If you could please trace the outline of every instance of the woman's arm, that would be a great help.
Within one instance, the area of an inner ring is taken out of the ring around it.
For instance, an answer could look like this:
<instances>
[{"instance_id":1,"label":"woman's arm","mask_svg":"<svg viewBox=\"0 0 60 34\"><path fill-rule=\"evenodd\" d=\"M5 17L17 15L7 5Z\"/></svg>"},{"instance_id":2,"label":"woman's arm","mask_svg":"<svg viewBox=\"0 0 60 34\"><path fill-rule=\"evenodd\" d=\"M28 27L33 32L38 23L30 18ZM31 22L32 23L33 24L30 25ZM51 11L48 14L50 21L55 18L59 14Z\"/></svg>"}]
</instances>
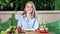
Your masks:
<instances>
[{"instance_id":1,"label":"woman's arm","mask_svg":"<svg viewBox=\"0 0 60 34\"><path fill-rule=\"evenodd\" d=\"M37 19L35 19L34 28L34 29L38 29L39 25L38 27L38 23Z\"/></svg>"},{"instance_id":2,"label":"woman's arm","mask_svg":"<svg viewBox=\"0 0 60 34\"><path fill-rule=\"evenodd\" d=\"M22 27L22 16L18 19L18 24L16 25Z\"/></svg>"},{"instance_id":3,"label":"woman's arm","mask_svg":"<svg viewBox=\"0 0 60 34\"><path fill-rule=\"evenodd\" d=\"M22 17L20 17L18 21L17 28L18 32L22 31Z\"/></svg>"}]
</instances>

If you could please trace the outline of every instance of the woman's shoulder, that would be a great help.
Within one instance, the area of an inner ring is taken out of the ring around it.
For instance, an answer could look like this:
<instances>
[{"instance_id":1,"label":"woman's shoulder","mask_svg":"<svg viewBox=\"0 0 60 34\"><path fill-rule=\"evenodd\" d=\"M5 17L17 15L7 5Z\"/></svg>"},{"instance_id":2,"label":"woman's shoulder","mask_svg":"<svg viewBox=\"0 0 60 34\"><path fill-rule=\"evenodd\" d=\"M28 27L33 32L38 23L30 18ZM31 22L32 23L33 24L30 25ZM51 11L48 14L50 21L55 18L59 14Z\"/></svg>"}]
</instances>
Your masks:
<instances>
[{"instance_id":1,"label":"woman's shoulder","mask_svg":"<svg viewBox=\"0 0 60 34\"><path fill-rule=\"evenodd\" d=\"M25 16L23 15L22 15L18 18L21 19Z\"/></svg>"},{"instance_id":2,"label":"woman's shoulder","mask_svg":"<svg viewBox=\"0 0 60 34\"><path fill-rule=\"evenodd\" d=\"M35 17L33 17L34 20L39 20Z\"/></svg>"},{"instance_id":3,"label":"woman's shoulder","mask_svg":"<svg viewBox=\"0 0 60 34\"><path fill-rule=\"evenodd\" d=\"M36 20L36 18L34 17L31 18L34 20Z\"/></svg>"}]
</instances>

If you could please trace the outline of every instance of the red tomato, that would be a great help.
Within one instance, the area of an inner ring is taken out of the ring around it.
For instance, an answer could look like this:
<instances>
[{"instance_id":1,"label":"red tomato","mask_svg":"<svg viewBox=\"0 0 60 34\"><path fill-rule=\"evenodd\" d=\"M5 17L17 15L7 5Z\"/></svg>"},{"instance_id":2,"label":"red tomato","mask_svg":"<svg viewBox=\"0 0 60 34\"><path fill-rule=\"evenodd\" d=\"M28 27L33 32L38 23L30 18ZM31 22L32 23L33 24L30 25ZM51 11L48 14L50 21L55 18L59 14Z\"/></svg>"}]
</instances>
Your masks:
<instances>
[{"instance_id":1,"label":"red tomato","mask_svg":"<svg viewBox=\"0 0 60 34\"><path fill-rule=\"evenodd\" d=\"M19 26L17 26L17 30L20 31L22 31L22 28Z\"/></svg>"},{"instance_id":2,"label":"red tomato","mask_svg":"<svg viewBox=\"0 0 60 34\"><path fill-rule=\"evenodd\" d=\"M39 27L36 31L36 32L40 32L40 28Z\"/></svg>"},{"instance_id":3,"label":"red tomato","mask_svg":"<svg viewBox=\"0 0 60 34\"><path fill-rule=\"evenodd\" d=\"M37 30L37 32L40 32L40 30Z\"/></svg>"},{"instance_id":4,"label":"red tomato","mask_svg":"<svg viewBox=\"0 0 60 34\"><path fill-rule=\"evenodd\" d=\"M46 30L46 34L47 33L50 31Z\"/></svg>"},{"instance_id":5,"label":"red tomato","mask_svg":"<svg viewBox=\"0 0 60 34\"><path fill-rule=\"evenodd\" d=\"M42 29L41 33L45 33L47 31L43 30Z\"/></svg>"}]
</instances>

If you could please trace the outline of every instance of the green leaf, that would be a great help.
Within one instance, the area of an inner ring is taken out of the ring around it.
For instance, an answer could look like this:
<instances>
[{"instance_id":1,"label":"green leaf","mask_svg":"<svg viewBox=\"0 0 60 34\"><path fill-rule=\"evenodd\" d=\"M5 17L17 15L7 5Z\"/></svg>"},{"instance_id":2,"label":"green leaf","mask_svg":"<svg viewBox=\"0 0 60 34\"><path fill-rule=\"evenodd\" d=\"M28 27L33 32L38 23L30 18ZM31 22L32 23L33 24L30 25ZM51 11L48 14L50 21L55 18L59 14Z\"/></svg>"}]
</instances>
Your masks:
<instances>
[{"instance_id":1,"label":"green leaf","mask_svg":"<svg viewBox=\"0 0 60 34\"><path fill-rule=\"evenodd\" d=\"M43 6L46 7L48 5L46 4Z\"/></svg>"},{"instance_id":2,"label":"green leaf","mask_svg":"<svg viewBox=\"0 0 60 34\"><path fill-rule=\"evenodd\" d=\"M2 3L2 4L5 8L6 4L6 3Z\"/></svg>"},{"instance_id":3,"label":"green leaf","mask_svg":"<svg viewBox=\"0 0 60 34\"><path fill-rule=\"evenodd\" d=\"M3 5L1 5L1 9L3 9Z\"/></svg>"},{"instance_id":4,"label":"green leaf","mask_svg":"<svg viewBox=\"0 0 60 34\"><path fill-rule=\"evenodd\" d=\"M6 3L9 3L9 0L5 0Z\"/></svg>"},{"instance_id":5,"label":"green leaf","mask_svg":"<svg viewBox=\"0 0 60 34\"><path fill-rule=\"evenodd\" d=\"M0 5L1 11L6 5L6 3L2 3L1 7Z\"/></svg>"},{"instance_id":6,"label":"green leaf","mask_svg":"<svg viewBox=\"0 0 60 34\"><path fill-rule=\"evenodd\" d=\"M2 1L0 0L0 6L2 3Z\"/></svg>"},{"instance_id":7,"label":"green leaf","mask_svg":"<svg viewBox=\"0 0 60 34\"><path fill-rule=\"evenodd\" d=\"M13 3L10 3L10 7L13 8Z\"/></svg>"}]
</instances>

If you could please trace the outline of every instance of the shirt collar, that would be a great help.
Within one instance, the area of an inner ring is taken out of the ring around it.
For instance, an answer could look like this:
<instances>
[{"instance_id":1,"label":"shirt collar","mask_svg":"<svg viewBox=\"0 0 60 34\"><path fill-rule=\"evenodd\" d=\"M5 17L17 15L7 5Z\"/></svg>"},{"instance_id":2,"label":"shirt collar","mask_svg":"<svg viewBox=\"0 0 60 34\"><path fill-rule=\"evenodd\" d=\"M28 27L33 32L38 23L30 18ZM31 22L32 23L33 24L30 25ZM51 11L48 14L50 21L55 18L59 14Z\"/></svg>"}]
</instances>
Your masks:
<instances>
[{"instance_id":1,"label":"shirt collar","mask_svg":"<svg viewBox=\"0 0 60 34\"><path fill-rule=\"evenodd\" d=\"M22 15L25 17L26 17L26 14ZM31 20L33 17L34 16L31 16Z\"/></svg>"},{"instance_id":2,"label":"shirt collar","mask_svg":"<svg viewBox=\"0 0 60 34\"><path fill-rule=\"evenodd\" d=\"M26 15L23 15L24 20L27 21ZM31 18L29 20L30 22L33 18L33 17L32 15Z\"/></svg>"}]
</instances>

